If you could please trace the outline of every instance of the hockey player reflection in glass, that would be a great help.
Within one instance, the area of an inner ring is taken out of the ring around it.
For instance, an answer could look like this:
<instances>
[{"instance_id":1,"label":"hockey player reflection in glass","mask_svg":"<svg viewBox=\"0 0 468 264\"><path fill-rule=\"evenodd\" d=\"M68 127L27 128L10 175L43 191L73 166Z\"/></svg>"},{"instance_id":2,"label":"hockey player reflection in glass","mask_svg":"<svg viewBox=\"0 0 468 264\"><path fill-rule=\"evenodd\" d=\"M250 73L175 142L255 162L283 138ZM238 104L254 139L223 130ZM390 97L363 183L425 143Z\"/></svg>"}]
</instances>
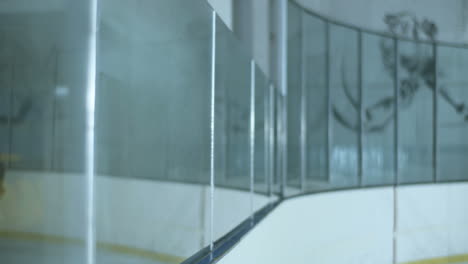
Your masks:
<instances>
[{"instance_id":1,"label":"hockey player reflection in glass","mask_svg":"<svg viewBox=\"0 0 468 264\"><path fill-rule=\"evenodd\" d=\"M419 19L411 13L405 12L385 15L384 21L387 26L388 31L395 36L403 37L416 40L410 51L401 52L395 57L395 52L393 39L382 39L379 44L380 51L385 70L393 80L395 73L395 69L398 63L400 70L400 75L405 77L399 79L398 91L399 107L404 108L410 105L417 94L421 91L421 87L425 87L433 91L436 89L435 76L436 64L432 51L432 46L417 41L422 40L433 42L436 40L437 31L437 26L431 21L427 19ZM394 116L393 112L395 101L394 96L386 96L363 108L363 132L380 132L393 122ZM465 103L457 101L454 97L450 95L446 87L439 86L437 90L439 97L447 102L460 117L461 122L468 122L468 110ZM334 104L333 109L334 118L342 125L356 132L360 130L359 124L347 115L344 111ZM341 71L342 89L347 100L353 108L357 111L359 110L359 100L353 96L353 91L351 91L351 86L345 75L345 68L342 64ZM398 57L398 62L394 60Z\"/></svg>"}]
</instances>

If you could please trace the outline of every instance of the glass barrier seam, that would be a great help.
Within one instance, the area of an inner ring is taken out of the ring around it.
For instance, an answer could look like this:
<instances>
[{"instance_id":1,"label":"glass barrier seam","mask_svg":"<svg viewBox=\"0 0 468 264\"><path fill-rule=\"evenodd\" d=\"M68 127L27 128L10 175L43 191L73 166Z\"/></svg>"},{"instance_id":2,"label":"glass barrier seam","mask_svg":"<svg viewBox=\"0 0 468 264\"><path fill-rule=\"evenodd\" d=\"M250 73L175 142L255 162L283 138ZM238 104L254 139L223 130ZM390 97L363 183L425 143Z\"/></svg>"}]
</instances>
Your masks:
<instances>
[{"instance_id":1,"label":"glass barrier seam","mask_svg":"<svg viewBox=\"0 0 468 264\"><path fill-rule=\"evenodd\" d=\"M330 70L331 65L330 38L330 24L327 22L325 22L325 61L325 77L327 113L327 135L326 142L327 140L326 159L327 182L331 182L332 178L332 170L331 166L332 148L333 141L332 140L333 131L332 112L332 101L331 88L330 77L331 79Z\"/></svg>"},{"instance_id":2,"label":"glass barrier seam","mask_svg":"<svg viewBox=\"0 0 468 264\"><path fill-rule=\"evenodd\" d=\"M399 55L398 57L399 51L399 43L397 39L393 38L394 52L394 57L393 55L394 63L393 68L394 74L393 79L394 77L394 92L393 90L394 98L394 155L394 165L393 163L394 169L394 185L399 185L399 93L400 88L399 73Z\"/></svg>"},{"instance_id":3,"label":"glass barrier seam","mask_svg":"<svg viewBox=\"0 0 468 264\"><path fill-rule=\"evenodd\" d=\"M432 54L434 62L434 78L433 101L433 124L433 129L432 156L433 182L437 182L438 156L438 101L438 97L439 91L438 82L437 69L438 71L437 62L438 57L437 50L437 45L433 43L432 48Z\"/></svg>"},{"instance_id":4,"label":"glass barrier seam","mask_svg":"<svg viewBox=\"0 0 468 264\"><path fill-rule=\"evenodd\" d=\"M214 251L213 250L214 244L214 209L215 175L215 123L215 85L216 61L216 18L217 16L215 11L213 9L212 14L212 18L211 53L211 91L210 114L210 247L210 252ZM212 260L212 254L210 254L211 258Z\"/></svg>"},{"instance_id":5,"label":"glass barrier seam","mask_svg":"<svg viewBox=\"0 0 468 264\"><path fill-rule=\"evenodd\" d=\"M272 83L269 83L269 122L270 122L268 127L269 131L269 150L268 154L269 156L268 161L269 159L268 168L269 176L268 193L269 201L271 201L273 194L273 186L274 168L275 152L274 154L275 146L275 96L274 98L275 93L275 89Z\"/></svg>"},{"instance_id":6,"label":"glass barrier seam","mask_svg":"<svg viewBox=\"0 0 468 264\"><path fill-rule=\"evenodd\" d=\"M305 52L305 46L306 46L304 34L304 16L302 13L300 17L301 24L300 22L301 30L300 28L301 36L301 80L300 84L301 88L300 95L301 93L300 108L300 152L300 180L301 192L305 191L306 185L307 165L307 126L306 122L307 118L307 114L306 109L307 109L306 92L306 76L307 68L306 70L307 58Z\"/></svg>"},{"instance_id":7,"label":"glass barrier seam","mask_svg":"<svg viewBox=\"0 0 468 264\"><path fill-rule=\"evenodd\" d=\"M358 30L357 46L358 66L357 71L358 69L358 73L357 79L359 103L358 112L358 122L359 126L358 133L358 165L357 163L358 169L358 186L363 186L363 143L363 139L364 141L363 135L364 131L363 130L363 109L364 103L363 84L362 80L363 70L362 72L363 66L363 59L362 61L363 56L362 31Z\"/></svg>"},{"instance_id":8,"label":"glass barrier seam","mask_svg":"<svg viewBox=\"0 0 468 264\"><path fill-rule=\"evenodd\" d=\"M250 132L249 130L250 135L249 139L250 143L249 149L250 149L250 179L250 191L249 195L250 205L250 217L253 223L254 206L253 201L254 186L255 174L255 96L256 90L255 83L256 77L255 79L256 74L255 65L256 67L254 60L251 60L250 63L250 118Z\"/></svg>"},{"instance_id":9,"label":"glass barrier seam","mask_svg":"<svg viewBox=\"0 0 468 264\"><path fill-rule=\"evenodd\" d=\"M281 131L281 142L281 165L282 163L281 170L281 196L286 196L287 176L287 159L288 161L287 144L288 140L287 139L287 105L288 83L288 40L288 0L279 0L279 7L280 15L279 17L280 21L279 52L280 75L279 78L280 82L281 104Z\"/></svg>"},{"instance_id":10,"label":"glass barrier seam","mask_svg":"<svg viewBox=\"0 0 468 264\"><path fill-rule=\"evenodd\" d=\"M98 24L98 0L89 0L89 10L90 14L89 21L89 31L87 53L87 63L86 104L86 155L85 159L86 187L86 264L94 264L96 261L96 241L95 190L95 119L97 72Z\"/></svg>"}]
</instances>

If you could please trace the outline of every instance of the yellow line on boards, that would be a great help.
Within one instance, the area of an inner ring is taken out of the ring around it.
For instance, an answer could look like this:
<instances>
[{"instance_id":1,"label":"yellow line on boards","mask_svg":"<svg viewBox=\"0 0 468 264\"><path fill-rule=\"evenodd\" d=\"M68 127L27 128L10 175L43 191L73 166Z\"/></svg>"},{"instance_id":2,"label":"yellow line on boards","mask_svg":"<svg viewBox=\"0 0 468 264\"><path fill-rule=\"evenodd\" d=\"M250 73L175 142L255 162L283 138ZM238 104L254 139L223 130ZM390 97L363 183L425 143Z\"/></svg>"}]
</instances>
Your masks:
<instances>
[{"instance_id":1,"label":"yellow line on boards","mask_svg":"<svg viewBox=\"0 0 468 264\"><path fill-rule=\"evenodd\" d=\"M112 252L144 258L156 261L163 262L170 264L176 264L180 263L185 260L185 258L157 252L115 244L110 243L98 242L97 244L97 248ZM41 233L22 232L16 231L0 231L0 238L22 240L34 241L50 243L61 244L65 244L84 245L84 241L79 239L74 238L70 238L59 236L41 234Z\"/></svg>"},{"instance_id":2,"label":"yellow line on boards","mask_svg":"<svg viewBox=\"0 0 468 264\"><path fill-rule=\"evenodd\" d=\"M423 260L413 261L402 263L403 264L443 264L458 263L468 261L468 254L464 254L462 255L458 255L443 257L434 258L430 259Z\"/></svg>"},{"instance_id":3,"label":"yellow line on boards","mask_svg":"<svg viewBox=\"0 0 468 264\"><path fill-rule=\"evenodd\" d=\"M174 263L178 264L185 260L185 258L170 255L156 252L142 249L128 247L126 246L114 244L98 242L97 247L103 249L113 252L130 255L153 260L158 261L169 263Z\"/></svg>"},{"instance_id":4,"label":"yellow line on boards","mask_svg":"<svg viewBox=\"0 0 468 264\"><path fill-rule=\"evenodd\" d=\"M14 154L10 154L0 153L0 161L6 162L10 161L12 162L16 162L20 160L20 157L19 156Z\"/></svg>"},{"instance_id":5,"label":"yellow line on boards","mask_svg":"<svg viewBox=\"0 0 468 264\"><path fill-rule=\"evenodd\" d=\"M36 233L25 232L11 231L0 231L0 238L13 239L17 239L33 241L38 241L51 243L62 244L83 244L84 246L84 242L79 240L79 239L68 238L59 236L47 235Z\"/></svg>"}]
</instances>

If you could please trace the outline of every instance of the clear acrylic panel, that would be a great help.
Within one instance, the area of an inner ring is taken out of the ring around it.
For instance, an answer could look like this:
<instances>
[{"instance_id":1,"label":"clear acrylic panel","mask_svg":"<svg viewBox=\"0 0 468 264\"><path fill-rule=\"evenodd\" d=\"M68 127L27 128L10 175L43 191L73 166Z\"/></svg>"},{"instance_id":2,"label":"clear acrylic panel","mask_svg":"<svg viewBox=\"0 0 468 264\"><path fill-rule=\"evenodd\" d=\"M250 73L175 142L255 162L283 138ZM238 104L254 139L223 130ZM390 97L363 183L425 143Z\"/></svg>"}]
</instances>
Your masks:
<instances>
[{"instance_id":1,"label":"clear acrylic panel","mask_svg":"<svg viewBox=\"0 0 468 264\"><path fill-rule=\"evenodd\" d=\"M286 195L292 195L301 191L301 168L303 161L301 157L301 73L302 39L303 35L302 30L302 20L303 12L298 6L293 3L289 3L288 8L288 40L287 38L288 51L287 58L288 68L287 114L287 182Z\"/></svg>"},{"instance_id":2,"label":"clear acrylic panel","mask_svg":"<svg viewBox=\"0 0 468 264\"><path fill-rule=\"evenodd\" d=\"M399 140L398 144L399 148L398 159L399 168L398 179L398 183L409 183L430 182L433 178L433 158L432 154L433 146L433 99L434 59L431 45L413 42L401 41L399 43L398 65L399 83L399 106L398 135Z\"/></svg>"},{"instance_id":3,"label":"clear acrylic panel","mask_svg":"<svg viewBox=\"0 0 468 264\"><path fill-rule=\"evenodd\" d=\"M468 49L443 47L438 47L437 54L437 68L438 102L437 106L438 124L437 141L438 145L437 162L437 180L441 181L460 180L464 180L468 179L468 142L468 75L466 74L468 70Z\"/></svg>"},{"instance_id":4,"label":"clear acrylic panel","mask_svg":"<svg viewBox=\"0 0 468 264\"><path fill-rule=\"evenodd\" d=\"M330 69L329 76L332 114L331 143L332 146L330 156L331 169L330 178L330 188L357 186L358 182L358 161L359 113L359 73L358 68L359 64L358 51L358 33L350 29L334 25L330 25Z\"/></svg>"},{"instance_id":5,"label":"clear acrylic panel","mask_svg":"<svg viewBox=\"0 0 468 264\"><path fill-rule=\"evenodd\" d=\"M269 180L268 157L269 159L268 152L269 140L268 133L269 133L268 126L269 122L268 117L269 106L268 95L268 82L267 78L261 69L257 66L255 66L255 139L254 150L255 154L254 159L254 211L259 210L269 202L268 197L268 184Z\"/></svg>"},{"instance_id":6,"label":"clear acrylic panel","mask_svg":"<svg viewBox=\"0 0 468 264\"><path fill-rule=\"evenodd\" d=\"M395 62L395 51L393 39L367 34L363 34L362 74L363 96L363 185L377 185L392 184L394 181L394 151L395 99L394 95L395 91L395 84L394 75L396 67Z\"/></svg>"},{"instance_id":7,"label":"clear acrylic panel","mask_svg":"<svg viewBox=\"0 0 468 264\"><path fill-rule=\"evenodd\" d=\"M210 131L212 11L205 0L187 1L180 0L170 1L129 1L101 0L100 5L100 15L98 84L96 98L96 126L97 218L98 260L104 262L109 256L109 249L122 248L124 252L136 252L119 256L135 263L145 263L149 261L179 263L210 243L209 236Z\"/></svg>"},{"instance_id":8,"label":"clear acrylic panel","mask_svg":"<svg viewBox=\"0 0 468 264\"><path fill-rule=\"evenodd\" d=\"M303 35L302 44L302 51L301 88L304 94L303 103L303 111L305 112L304 121L306 129L305 142L306 146L305 153L306 166L305 168L306 185L304 190L317 190L328 184L327 160L328 146L327 142L328 124L328 117L327 74L327 56L326 23L310 15L304 14L302 18Z\"/></svg>"},{"instance_id":9,"label":"clear acrylic panel","mask_svg":"<svg viewBox=\"0 0 468 264\"><path fill-rule=\"evenodd\" d=\"M216 61L215 134L215 184L216 188L215 197L214 222L214 239L216 240L251 215L250 200L250 114L251 108L250 104L251 86L251 63L250 56L246 49L227 26L218 17L216 21Z\"/></svg>"},{"instance_id":10,"label":"clear acrylic panel","mask_svg":"<svg viewBox=\"0 0 468 264\"><path fill-rule=\"evenodd\" d=\"M0 16L0 156L0 254L3 263L85 263L86 251L84 244L87 227L85 219L86 214L87 190L85 171L86 161L90 153L85 152L86 130L86 99L88 95L88 80L87 71L89 62L90 10L91 1L81 1L61 0L43 2L27 0L2 2Z\"/></svg>"}]
</instances>

